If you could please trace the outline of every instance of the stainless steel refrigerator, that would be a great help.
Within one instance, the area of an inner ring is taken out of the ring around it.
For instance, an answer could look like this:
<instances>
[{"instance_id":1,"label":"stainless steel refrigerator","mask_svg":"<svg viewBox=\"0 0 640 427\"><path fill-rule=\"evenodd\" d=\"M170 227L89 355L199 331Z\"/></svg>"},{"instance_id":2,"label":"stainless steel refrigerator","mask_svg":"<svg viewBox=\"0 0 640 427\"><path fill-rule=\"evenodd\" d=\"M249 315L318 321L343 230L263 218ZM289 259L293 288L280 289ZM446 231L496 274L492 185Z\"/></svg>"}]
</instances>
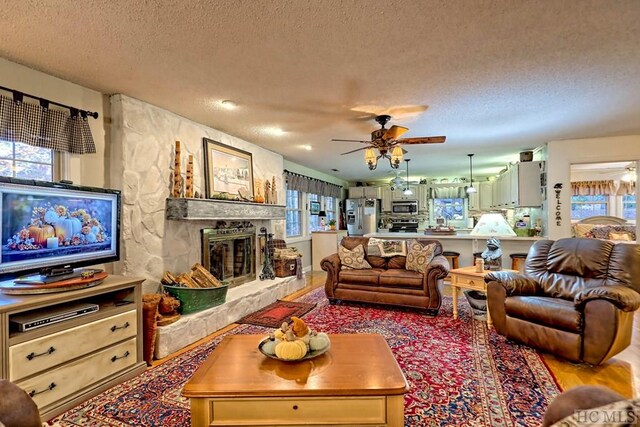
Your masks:
<instances>
[{"instance_id":1,"label":"stainless steel refrigerator","mask_svg":"<svg viewBox=\"0 0 640 427\"><path fill-rule=\"evenodd\" d=\"M349 236L360 236L366 234L377 232L377 226L379 210L379 206L380 200L372 199L358 198L360 199L346 199L347 229Z\"/></svg>"}]
</instances>

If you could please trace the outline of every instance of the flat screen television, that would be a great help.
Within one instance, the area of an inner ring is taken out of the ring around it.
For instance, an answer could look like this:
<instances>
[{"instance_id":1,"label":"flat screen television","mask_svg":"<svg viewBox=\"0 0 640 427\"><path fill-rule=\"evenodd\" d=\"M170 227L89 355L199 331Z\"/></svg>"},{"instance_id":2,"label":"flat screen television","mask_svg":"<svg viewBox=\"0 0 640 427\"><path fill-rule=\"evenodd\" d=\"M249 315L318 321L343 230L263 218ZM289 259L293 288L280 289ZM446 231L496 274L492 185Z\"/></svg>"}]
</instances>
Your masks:
<instances>
[{"instance_id":1,"label":"flat screen television","mask_svg":"<svg viewBox=\"0 0 640 427\"><path fill-rule=\"evenodd\" d=\"M74 269L119 260L121 193L117 190L77 186L67 184L0 177L0 281L35 274L45 277L68 276L73 275Z\"/></svg>"}]
</instances>

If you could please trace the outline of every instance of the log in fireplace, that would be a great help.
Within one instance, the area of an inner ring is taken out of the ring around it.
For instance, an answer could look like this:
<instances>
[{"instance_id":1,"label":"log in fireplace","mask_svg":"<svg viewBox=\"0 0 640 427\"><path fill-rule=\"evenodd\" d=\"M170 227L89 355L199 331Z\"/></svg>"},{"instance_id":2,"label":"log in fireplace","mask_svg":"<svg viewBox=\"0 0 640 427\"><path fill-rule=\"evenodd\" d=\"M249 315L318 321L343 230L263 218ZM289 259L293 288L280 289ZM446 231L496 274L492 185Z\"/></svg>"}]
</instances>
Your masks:
<instances>
[{"instance_id":1,"label":"log in fireplace","mask_svg":"<svg viewBox=\"0 0 640 427\"><path fill-rule=\"evenodd\" d=\"M255 255L256 251L256 239L255 228L251 223L243 222L241 223L233 223L229 226L223 225L218 228L206 228L201 230L202 240L202 263L217 279L229 282L230 288L256 279Z\"/></svg>"}]
</instances>

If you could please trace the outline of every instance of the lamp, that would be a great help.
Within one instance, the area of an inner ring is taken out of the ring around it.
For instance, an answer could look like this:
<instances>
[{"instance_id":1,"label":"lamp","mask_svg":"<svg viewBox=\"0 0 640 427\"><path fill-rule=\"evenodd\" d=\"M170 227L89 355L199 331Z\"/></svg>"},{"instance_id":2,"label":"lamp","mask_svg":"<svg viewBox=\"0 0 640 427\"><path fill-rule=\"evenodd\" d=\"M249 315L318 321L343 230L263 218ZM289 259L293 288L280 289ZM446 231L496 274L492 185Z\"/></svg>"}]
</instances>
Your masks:
<instances>
[{"instance_id":1,"label":"lamp","mask_svg":"<svg viewBox=\"0 0 640 427\"><path fill-rule=\"evenodd\" d=\"M627 167L626 170L625 174L621 177L621 181L628 182L635 182L637 178L636 171L636 169L632 167Z\"/></svg>"},{"instance_id":2,"label":"lamp","mask_svg":"<svg viewBox=\"0 0 640 427\"><path fill-rule=\"evenodd\" d=\"M477 223L469 234L473 235L490 237L501 236L516 236L516 234L512 228L507 222L501 213L493 212L491 213L486 213L481 216Z\"/></svg>"},{"instance_id":3,"label":"lamp","mask_svg":"<svg viewBox=\"0 0 640 427\"><path fill-rule=\"evenodd\" d=\"M380 153L377 157L373 148L367 148L365 151L365 160L370 170L375 170L377 166L377 161L381 158L385 158L389 159L390 164L391 168L397 169L402 161L403 159L403 150L400 146L395 146L391 151L391 155L388 154L388 147L382 147L378 148Z\"/></svg>"},{"instance_id":4,"label":"lamp","mask_svg":"<svg viewBox=\"0 0 640 427\"><path fill-rule=\"evenodd\" d=\"M409 176L408 167L410 159L405 159L406 165L406 186L403 192L403 194L409 196L409 195L413 195L413 191L410 189L409 184Z\"/></svg>"},{"instance_id":5,"label":"lamp","mask_svg":"<svg viewBox=\"0 0 640 427\"><path fill-rule=\"evenodd\" d=\"M472 163L472 157L475 155L473 154L466 154L469 156L470 168L470 185L466 190L468 194L476 193L478 191L473 186Z\"/></svg>"}]
</instances>

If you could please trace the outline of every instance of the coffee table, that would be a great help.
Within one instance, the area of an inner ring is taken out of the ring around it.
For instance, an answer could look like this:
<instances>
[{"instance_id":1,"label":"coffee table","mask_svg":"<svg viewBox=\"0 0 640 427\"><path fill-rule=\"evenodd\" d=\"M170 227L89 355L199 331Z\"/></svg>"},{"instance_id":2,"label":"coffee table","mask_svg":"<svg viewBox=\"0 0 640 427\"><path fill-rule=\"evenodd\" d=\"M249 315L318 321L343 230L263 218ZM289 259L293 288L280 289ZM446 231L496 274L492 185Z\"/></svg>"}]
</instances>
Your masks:
<instances>
[{"instance_id":1,"label":"coffee table","mask_svg":"<svg viewBox=\"0 0 640 427\"><path fill-rule=\"evenodd\" d=\"M458 292L460 288L481 291L485 293L487 289L484 277L492 271L488 270L483 270L483 272L475 272L475 266L469 266L450 270L450 284L452 288L453 298L453 318L457 320L458 314ZM489 310L487 303L487 323L488 327L493 327ZM516 270L504 269L499 271L515 272L519 272Z\"/></svg>"},{"instance_id":2,"label":"coffee table","mask_svg":"<svg viewBox=\"0 0 640 427\"><path fill-rule=\"evenodd\" d=\"M234 426L325 425L353 425L404 426L404 395L409 388L404 376L384 338L377 334L330 334L331 349L317 358L294 362L286 362L269 358L262 354L257 347L263 335L233 335L225 337L185 386L182 395L191 399L192 427L216 425Z\"/></svg>"}]
</instances>

